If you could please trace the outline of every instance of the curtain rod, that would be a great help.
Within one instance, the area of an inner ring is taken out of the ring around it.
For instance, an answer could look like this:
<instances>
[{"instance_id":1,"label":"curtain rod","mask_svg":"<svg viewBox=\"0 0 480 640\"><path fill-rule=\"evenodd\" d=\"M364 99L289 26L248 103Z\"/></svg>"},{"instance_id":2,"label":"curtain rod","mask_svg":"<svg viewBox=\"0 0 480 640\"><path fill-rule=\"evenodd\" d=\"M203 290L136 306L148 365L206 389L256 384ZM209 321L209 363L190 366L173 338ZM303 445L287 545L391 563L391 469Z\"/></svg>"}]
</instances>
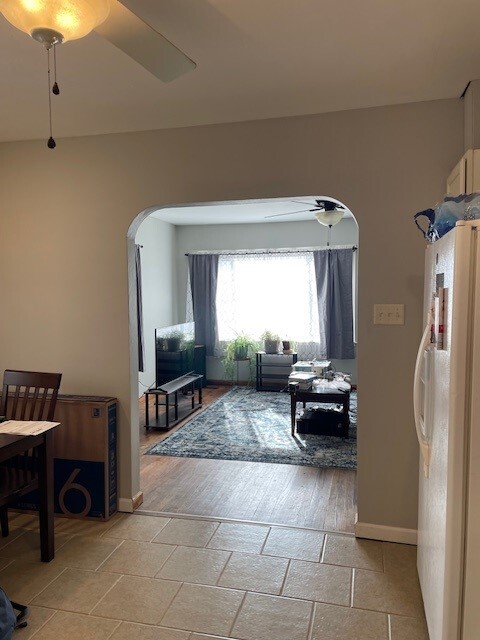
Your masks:
<instances>
[{"instance_id":1,"label":"curtain rod","mask_svg":"<svg viewBox=\"0 0 480 640\"><path fill-rule=\"evenodd\" d=\"M282 249L234 250L209 250L185 253L184 256L197 255L210 255L214 254L223 255L245 255L256 254L263 255L261 254L300 253L328 250L329 251L339 249L350 249L354 252L359 248L355 245L335 245L337 246L323 247L314 247L300 248Z\"/></svg>"}]
</instances>

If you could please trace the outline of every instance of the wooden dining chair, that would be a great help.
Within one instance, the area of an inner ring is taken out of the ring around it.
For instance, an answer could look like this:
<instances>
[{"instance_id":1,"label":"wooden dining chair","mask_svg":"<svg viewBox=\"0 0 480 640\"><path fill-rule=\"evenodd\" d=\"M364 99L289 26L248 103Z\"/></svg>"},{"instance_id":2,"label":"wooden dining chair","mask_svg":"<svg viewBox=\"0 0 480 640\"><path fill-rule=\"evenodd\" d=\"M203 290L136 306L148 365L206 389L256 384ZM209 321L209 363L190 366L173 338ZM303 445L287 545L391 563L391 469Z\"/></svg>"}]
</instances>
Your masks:
<instances>
[{"instance_id":1,"label":"wooden dining chair","mask_svg":"<svg viewBox=\"0 0 480 640\"><path fill-rule=\"evenodd\" d=\"M7 370L4 372L2 392L0 403L0 420L20 420L53 421L59 387L63 374ZM7 460L0 465L0 520L2 536L7 536L9 532L8 517L8 505L23 495L37 488L38 484L37 463L35 450L31 450L26 453Z\"/></svg>"}]
</instances>

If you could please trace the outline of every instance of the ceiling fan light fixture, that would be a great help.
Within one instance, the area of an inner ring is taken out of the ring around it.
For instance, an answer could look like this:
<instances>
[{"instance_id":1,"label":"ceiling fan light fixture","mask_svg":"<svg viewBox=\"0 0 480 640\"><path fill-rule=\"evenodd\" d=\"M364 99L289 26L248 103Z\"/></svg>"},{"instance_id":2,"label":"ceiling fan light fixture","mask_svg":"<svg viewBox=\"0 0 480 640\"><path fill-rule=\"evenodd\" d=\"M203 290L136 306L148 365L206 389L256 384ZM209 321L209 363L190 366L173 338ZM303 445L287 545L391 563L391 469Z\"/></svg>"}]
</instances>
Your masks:
<instances>
[{"instance_id":1,"label":"ceiling fan light fixture","mask_svg":"<svg viewBox=\"0 0 480 640\"><path fill-rule=\"evenodd\" d=\"M110 0L0 0L0 11L10 23L20 30L26 33L46 46L47 48L59 43L84 37L96 27L107 19L110 9Z\"/></svg>"},{"instance_id":2,"label":"ceiling fan light fixture","mask_svg":"<svg viewBox=\"0 0 480 640\"><path fill-rule=\"evenodd\" d=\"M335 210L331 211L325 210L315 211L315 217L319 223L325 226L333 226L337 224L343 217L345 213L343 209L341 210Z\"/></svg>"}]
</instances>

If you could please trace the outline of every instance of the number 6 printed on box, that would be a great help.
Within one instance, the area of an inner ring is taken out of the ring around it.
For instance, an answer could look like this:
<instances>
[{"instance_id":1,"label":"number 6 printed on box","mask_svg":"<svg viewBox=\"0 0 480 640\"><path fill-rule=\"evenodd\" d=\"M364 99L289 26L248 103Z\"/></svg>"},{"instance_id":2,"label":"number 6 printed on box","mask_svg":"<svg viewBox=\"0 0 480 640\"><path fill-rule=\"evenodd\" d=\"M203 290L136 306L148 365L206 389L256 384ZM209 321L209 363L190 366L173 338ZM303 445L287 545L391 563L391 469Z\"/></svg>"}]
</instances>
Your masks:
<instances>
[{"instance_id":1,"label":"number 6 printed on box","mask_svg":"<svg viewBox=\"0 0 480 640\"><path fill-rule=\"evenodd\" d=\"M79 517L83 517L87 516L91 509L92 505L92 501L90 493L85 487L78 483L74 482L75 479L80 472L80 469L75 469L71 474L59 493L59 504L63 513L73 516ZM65 494L71 490L77 490L84 495L86 505L80 513L74 513L69 510L65 504Z\"/></svg>"}]
</instances>

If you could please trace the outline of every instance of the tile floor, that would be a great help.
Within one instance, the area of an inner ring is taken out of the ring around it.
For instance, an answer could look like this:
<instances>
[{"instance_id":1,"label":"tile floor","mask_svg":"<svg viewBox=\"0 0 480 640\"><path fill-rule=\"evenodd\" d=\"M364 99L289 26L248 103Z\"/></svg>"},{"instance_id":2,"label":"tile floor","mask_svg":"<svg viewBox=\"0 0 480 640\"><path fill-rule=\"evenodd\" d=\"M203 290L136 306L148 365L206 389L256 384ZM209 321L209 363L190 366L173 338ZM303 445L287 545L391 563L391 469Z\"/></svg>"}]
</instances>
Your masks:
<instances>
[{"instance_id":1,"label":"tile floor","mask_svg":"<svg viewBox=\"0 0 480 640\"><path fill-rule=\"evenodd\" d=\"M187 640L217 640L231 638L240 640L428 640L415 566L415 547L359 540L351 536L284 527L140 515L119 515L107 523L58 519L56 523L56 558L49 564L40 563L36 519L30 516L11 514L12 534L6 539L0 539L0 583L12 599L28 604L31 609L29 626L15 634L15 640Z\"/></svg>"}]
</instances>

